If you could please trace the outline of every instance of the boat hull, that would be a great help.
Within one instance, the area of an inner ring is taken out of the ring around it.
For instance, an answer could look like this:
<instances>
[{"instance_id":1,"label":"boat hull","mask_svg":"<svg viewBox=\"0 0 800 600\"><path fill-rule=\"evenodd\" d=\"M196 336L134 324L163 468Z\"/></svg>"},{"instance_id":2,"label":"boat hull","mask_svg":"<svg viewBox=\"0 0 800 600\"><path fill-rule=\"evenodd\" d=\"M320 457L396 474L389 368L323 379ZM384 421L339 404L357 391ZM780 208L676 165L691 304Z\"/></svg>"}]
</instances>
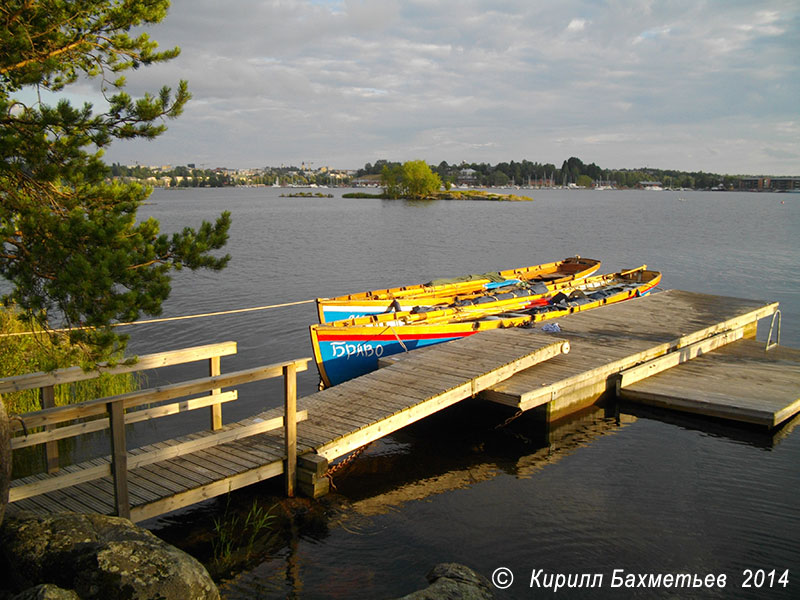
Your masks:
<instances>
[{"instance_id":1,"label":"boat hull","mask_svg":"<svg viewBox=\"0 0 800 600\"><path fill-rule=\"evenodd\" d=\"M377 290L329 298L317 298L318 322L324 323L384 313L410 311L420 307L446 306L461 298L473 297L503 286L521 282L542 284L542 291L552 290L554 286L584 278L596 272L600 266L600 261L576 256L559 261L497 272L492 279L480 276L464 281L422 284Z\"/></svg>"},{"instance_id":2,"label":"boat hull","mask_svg":"<svg viewBox=\"0 0 800 600\"><path fill-rule=\"evenodd\" d=\"M509 327L532 326L536 323L646 295L660 282L661 274L654 271L647 271L643 269L592 278L579 285L561 290L560 295L567 296L577 290L586 290L583 298L561 302L553 302L559 295L551 297L550 301L531 307L505 305L496 309L486 308L467 313L457 309L445 309L424 314L400 313L359 318L327 324L312 325L310 329L313 352L323 386L329 387L377 369L380 358L466 337L485 330Z\"/></svg>"}]
</instances>

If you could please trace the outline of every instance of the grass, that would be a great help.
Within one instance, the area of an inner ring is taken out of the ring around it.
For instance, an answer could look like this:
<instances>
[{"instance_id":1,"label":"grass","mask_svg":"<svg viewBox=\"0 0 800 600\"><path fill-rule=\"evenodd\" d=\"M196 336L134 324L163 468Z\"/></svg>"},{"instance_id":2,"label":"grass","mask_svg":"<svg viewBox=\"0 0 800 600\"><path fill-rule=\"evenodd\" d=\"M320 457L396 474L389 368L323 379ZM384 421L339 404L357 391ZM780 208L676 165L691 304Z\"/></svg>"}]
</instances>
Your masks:
<instances>
[{"instance_id":1,"label":"grass","mask_svg":"<svg viewBox=\"0 0 800 600\"><path fill-rule=\"evenodd\" d=\"M39 372L46 372L75 365L80 362L78 349L69 345L67 341L39 328L30 326L13 308L0 308L0 378ZM133 373L112 375L106 373L95 379L54 386L56 406L79 403L87 400L117 395L138 389L141 377ZM9 416L41 410L40 388L2 394L2 401ZM20 477L41 471L44 467L44 454L40 445L14 450L12 457L14 477ZM70 456L73 440L59 440L59 454L64 457ZM37 432L38 428L29 432Z\"/></svg>"},{"instance_id":2,"label":"grass","mask_svg":"<svg viewBox=\"0 0 800 600\"><path fill-rule=\"evenodd\" d=\"M272 512L275 506L266 509L254 499L247 513L243 514L231 510L230 495L229 493L223 514L213 520L214 528L214 536L212 540L212 556L209 571L214 579L218 579L246 563L255 555L260 555L263 549L271 543L275 532L273 527L276 517Z\"/></svg>"},{"instance_id":3,"label":"grass","mask_svg":"<svg viewBox=\"0 0 800 600\"><path fill-rule=\"evenodd\" d=\"M62 339L37 327L32 327L12 308L0 309L0 377L8 377L72 366L79 363L78 350ZM70 384L59 385L55 387L55 401L57 406L77 403L94 398L111 396L132 391L138 387L137 377L133 374L113 375L103 374L99 378ZM38 388L3 395L3 401L9 414L18 414L41 409Z\"/></svg>"}]
</instances>

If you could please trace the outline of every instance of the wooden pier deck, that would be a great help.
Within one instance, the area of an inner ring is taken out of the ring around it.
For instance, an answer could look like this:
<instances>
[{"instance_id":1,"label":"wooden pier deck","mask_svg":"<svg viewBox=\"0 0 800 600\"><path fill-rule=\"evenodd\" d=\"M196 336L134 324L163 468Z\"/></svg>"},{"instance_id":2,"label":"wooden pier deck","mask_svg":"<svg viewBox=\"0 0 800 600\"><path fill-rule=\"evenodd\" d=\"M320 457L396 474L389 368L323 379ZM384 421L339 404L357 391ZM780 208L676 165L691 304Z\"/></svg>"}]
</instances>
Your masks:
<instances>
[{"instance_id":1,"label":"wooden pier deck","mask_svg":"<svg viewBox=\"0 0 800 600\"><path fill-rule=\"evenodd\" d=\"M217 431L200 433L127 451L125 473L115 470L113 457L105 457L78 465L71 465L56 473L35 475L13 481L10 492L11 510L20 509L41 513L69 510L110 514L123 513L138 522L289 471L288 453L297 453L308 464L298 475L299 485L310 487L310 496L324 492L328 480L323 477L327 462L475 394L517 372L569 350L569 344L561 339L519 330L472 337L433 349L422 361L419 357L301 399L298 406L296 429L284 426L283 408L271 410L245 420L220 427ZM262 369L256 378L245 372L216 377L192 387L206 389L265 378L288 368L285 364ZM118 485L120 476L125 480L125 501L120 503ZM69 406L49 410L67 412ZM290 436L293 450L286 450ZM152 391L134 394L147 397ZM308 359L298 361L303 369Z\"/></svg>"},{"instance_id":2,"label":"wooden pier deck","mask_svg":"<svg viewBox=\"0 0 800 600\"><path fill-rule=\"evenodd\" d=\"M618 395L621 399L634 402L774 428L787 420L800 411L800 349L777 347L765 352L765 344L754 340L741 339L679 365L631 383L626 382L626 372L622 373L618 383Z\"/></svg>"},{"instance_id":3,"label":"wooden pier deck","mask_svg":"<svg viewBox=\"0 0 800 600\"><path fill-rule=\"evenodd\" d=\"M676 290L669 290L591 311L577 313L558 320L561 332L556 335L571 342L571 352L537 368L524 371L492 387L480 396L524 411L536 409L542 418L549 421L594 403L603 395L615 391L615 377L622 371L667 354L689 360L692 347L694 354L703 353L744 337L755 337L757 321L772 315L777 309L777 303L700 294Z\"/></svg>"},{"instance_id":4,"label":"wooden pier deck","mask_svg":"<svg viewBox=\"0 0 800 600\"><path fill-rule=\"evenodd\" d=\"M547 334L538 329L494 330L390 359L378 371L297 400L295 396L295 372L306 368L307 358L221 375L218 356L235 352L235 344L226 343L190 352L191 360L210 360L210 377L66 407L54 407L21 416L27 427L45 426L45 431L29 434L12 421L19 434L12 440L12 448L57 440L111 427L112 455L13 481L9 510L17 508L43 513L65 510L119 514L141 521L284 473L288 492L293 494L295 479L302 492L315 497L326 492L328 462L473 395L522 410L535 410L551 421L591 404L619 385L623 399L641 392L654 404L720 416L701 407L712 392L722 391L720 380L733 379L726 398L733 407L723 417L747 415L746 421L776 425L800 410L797 388L800 372L800 351L778 348L764 355L753 343L758 320L774 314L778 304L671 290L559 319L561 333ZM125 448L125 424L201 407L212 408L211 430L135 449ZM221 403L236 399L236 391L223 389L283 374L285 405L223 427L220 412ZM747 407L738 401L742 378L757 381ZM29 387L51 387L59 382L48 376L23 376ZM16 381L0 380L0 394L21 387ZM693 399L677 381L688 379L699 394ZM753 416L752 404L760 402L772 416ZM674 390L668 403L653 390L667 386ZM782 398L783 404L766 408L764 394ZM144 360L145 364L179 364L157 357ZM174 399L204 392L210 394L171 404ZM704 364L722 365L710 376ZM740 368L746 357L752 363L746 371Z\"/></svg>"}]
</instances>

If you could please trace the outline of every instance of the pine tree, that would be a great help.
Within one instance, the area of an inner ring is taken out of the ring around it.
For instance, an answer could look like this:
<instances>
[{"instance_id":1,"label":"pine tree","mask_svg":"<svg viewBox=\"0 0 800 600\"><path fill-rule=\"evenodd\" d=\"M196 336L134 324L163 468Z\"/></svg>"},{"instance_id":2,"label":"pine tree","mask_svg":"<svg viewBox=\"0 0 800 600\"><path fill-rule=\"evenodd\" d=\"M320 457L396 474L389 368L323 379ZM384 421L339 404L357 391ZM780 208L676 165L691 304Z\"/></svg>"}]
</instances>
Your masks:
<instances>
[{"instance_id":1,"label":"pine tree","mask_svg":"<svg viewBox=\"0 0 800 600\"><path fill-rule=\"evenodd\" d=\"M84 327L70 332L70 341L83 346L88 364L124 350L126 337L116 334L109 325L159 313L170 291L170 271L184 267L222 269L230 258L213 253L226 244L231 217L226 211L212 224L204 221L198 229L187 228L171 236L159 233L159 223L153 218L137 224L136 212L152 190L136 184L125 184L108 180L110 170L102 161L103 150L114 140L155 138L166 130L164 121L179 116L190 97L185 80L173 91L168 87L134 100L125 90L124 71L176 58L179 48L161 51L145 32L131 37L130 30L162 21L170 4L165 0L5 0L0 7L0 257L0 274L12 284L12 291L2 298L5 305L13 304L29 318L44 326ZM107 104L100 111L88 103L77 108L63 97L51 106L40 99L42 90L59 93L79 79L98 81Z\"/></svg>"}]
</instances>

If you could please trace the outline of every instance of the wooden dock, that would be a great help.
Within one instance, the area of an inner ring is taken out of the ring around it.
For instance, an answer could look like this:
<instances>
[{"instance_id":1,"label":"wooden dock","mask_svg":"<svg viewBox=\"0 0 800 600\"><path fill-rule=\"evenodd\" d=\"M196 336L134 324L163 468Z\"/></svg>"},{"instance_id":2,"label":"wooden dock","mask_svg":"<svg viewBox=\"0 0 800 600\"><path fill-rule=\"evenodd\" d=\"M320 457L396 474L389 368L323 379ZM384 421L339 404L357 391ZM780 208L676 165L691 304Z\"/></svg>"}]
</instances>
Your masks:
<instances>
[{"instance_id":1,"label":"wooden dock","mask_svg":"<svg viewBox=\"0 0 800 600\"><path fill-rule=\"evenodd\" d=\"M752 342L758 321L775 313L778 304L671 290L559 319L561 333L549 334L537 329L494 330L382 361L383 369L297 400L295 373L306 368L307 358L221 375L219 357L236 351L233 342L142 358L140 366L156 366L208 359L210 377L69 406L47 408L11 421L17 432L12 449L40 443L47 449L51 471L13 481L9 510L17 508L43 513L65 510L124 515L138 522L283 473L288 495L294 494L295 484L306 494L316 497L327 492L329 463L377 439L473 395L523 411L534 410L549 422L590 405L619 386L621 397L632 400L637 393L658 405L774 426L799 411L800 351L778 348L765 353ZM126 448L123 425L198 408L211 409L210 430L137 448ZM222 425L221 404L236 399L234 386L278 376L284 377L284 405L236 423ZM50 453L57 440L110 428L111 453L77 465L62 464ZM31 387L45 388L87 376L73 369L67 373L40 374L0 380L0 393ZM725 395L731 408L724 415L707 400L734 371L738 378ZM756 392L741 400L742 378L753 380ZM783 403L769 407L762 400L765 391ZM688 386L675 383L692 378Z\"/></svg>"},{"instance_id":2,"label":"wooden dock","mask_svg":"<svg viewBox=\"0 0 800 600\"><path fill-rule=\"evenodd\" d=\"M670 355L669 360L684 361L741 338L755 337L757 321L773 314L778 309L775 303L699 294L677 290L669 290L595 310L573 314L558 321L561 331L558 336L570 341L572 350L569 355L558 357L536 369L526 370L496 385L482 394L484 398L525 411L534 409L545 420L550 421L594 403L604 395L615 391L616 378L620 372L662 356Z\"/></svg>"},{"instance_id":3,"label":"wooden dock","mask_svg":"<svg viewBox=\"0 0 800 600\"><path fill-rule=\"evenodd\" d=\"M515 373L570 349L563 339L517 330L469 338L433 349L423 360L415 356L404 363L302 399L296 413L293 404L294 370L303 370L309 358L253 369L75 405L47 409L22 416L28 427L61 423L80 417L95 417L107 411L111 418L95 420L14 438L14 449L80 434L85 430L111 427L112 455L13 481L10 493L10 508L42 513L69 510L124 515L138 522L286 472L288 494L294 493L295 455L300 454L298 484L314 497L327 491L328 480L324 477L329 461L475 394ZM147 408L147 416L129 412L123 416L124 409L210 390L213 394L194 401L198 407L233 398L220 393L220 388L283 375L286 381L287 407L264 412L254 417L213 430L125 451L123 419L132 422L154 416L152 411L177 412L180 407ZM51 380L33 377L33 385L52 384ZM0 382L0 389L9 390L11 382ZM15 378L16 389L20 389L20 378Z\"/></svg>"},{"instance_id":4,"label":"wooden dock","mask_svg":"<svg viewBox=\"0 0 800 600\"><path fill-rule=\"evenodd\" d=\"M628 383L629 375L635 375L635 371L623 372L618 382L618 395L621 399L653 406L743 422L773 428L786 421L800 411L800 350L780 346L765 352L765 344L754 340L741 339L679 365L639 380Z\"/></svg>"}]
</instances>

